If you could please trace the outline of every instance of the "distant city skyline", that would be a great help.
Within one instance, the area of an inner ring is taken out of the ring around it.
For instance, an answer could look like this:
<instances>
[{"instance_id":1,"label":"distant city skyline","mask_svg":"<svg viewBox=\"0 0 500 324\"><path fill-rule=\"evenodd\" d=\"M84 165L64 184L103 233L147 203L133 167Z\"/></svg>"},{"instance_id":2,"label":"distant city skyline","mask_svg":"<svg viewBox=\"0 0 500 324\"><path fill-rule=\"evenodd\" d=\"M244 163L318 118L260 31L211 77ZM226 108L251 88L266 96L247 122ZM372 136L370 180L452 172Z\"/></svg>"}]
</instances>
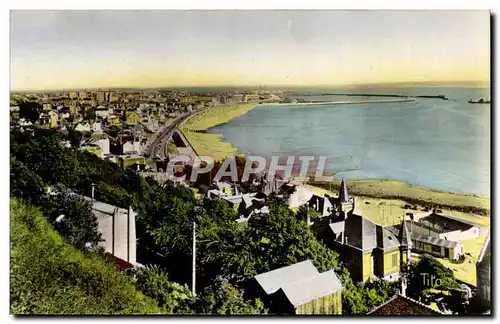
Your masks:
<instances>
[{"instance_id":1,"label":"distant city skyline","mask_svg":"<svg viewBox=\"0 0 500 324\"><path fill-rule=\"evenodd\" d=\"M431 82L490 82L490 12L477 11L11 11L11 90L93 89L98 88L135 88L245 86L334 86L374 83Z\"/></svg>"}]
</instances>

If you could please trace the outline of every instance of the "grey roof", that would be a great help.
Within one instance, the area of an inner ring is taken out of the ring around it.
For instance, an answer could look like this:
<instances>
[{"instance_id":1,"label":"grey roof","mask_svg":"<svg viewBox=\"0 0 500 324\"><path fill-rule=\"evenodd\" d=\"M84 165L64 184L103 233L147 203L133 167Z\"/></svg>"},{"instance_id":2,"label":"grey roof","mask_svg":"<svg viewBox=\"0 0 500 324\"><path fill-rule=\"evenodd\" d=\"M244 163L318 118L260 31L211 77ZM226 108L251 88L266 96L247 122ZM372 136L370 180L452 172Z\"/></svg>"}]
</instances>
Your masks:
<instances>
[{"instance_id":1,"label":"grey roof","mask_svg":"<svg viewBox=\"0 0 500 324\"><path fill-rule=\"evenodd\" d=\"M403 226L403 223L398 225L392 226L387 226L383 228L383 244L381 247L385 249L394 247L399 246L406 246L411 248L412 244L409 230L410 224L408 221L405 221Z\"/></svg>"},{"instance_id":2,"label":"grey roof","mask_svg":"<svg viewBox=\"0 0 500 324\"><path fill-rule=\"evenodd\" d=\"M283 286L281 289L292 305L296 307L304 304L308 302L334 293L342 289L342 284L332 269L310 278L288 285Z\"/></svg>"},{"instance_id":3,"label":"grey roof","mask_svg":"<svg viewBox=\"0 0 500 324\"><path fill-rule=\"evenodd\" d=\"M121 208L102 202L96 200L92 201L93 200L89 197L85 196L81 196L92 204L92 211L95 216L99 219L102 219L108 217L113 216L115 209L118 213L123 214L127 214L128 210Z\"/></svg>"},{"instance_id":4,"label":"grey roof","mask_svg":"<svg viewBox=\"0 0 500 324\"><path fill-rule=\"evenodd\" d=\"M345 221L338 221L340 222L330 223L329 226L330 228L333 233L337 235L343 232L344 232L345 226Z\"/></svg>"},{"instance_id":5,"label":"grey roof","mask_svg":"<svg viewBox=\"0 0 500 324\"><path fill-rule=\"evenodd\" d=\"M481 226L475 223L456 217L452 215L446 215L442 214L430 213L430 214L419 219L419 221L421 220L425 220L426 218L430 218L434 217L439 218L443 218L454 221L454 222L459 223L466 225L467 225L480 228Z\"/></svg>"},{"instance_id":6,"label":"grey roof","mask_svg":"<svg viewBox=\"0 0 500 324\"><path fill-rule=\"evenodd\" d=\"M345 222L345 228L344 237L348 240L344 243L362 250L369 250L373 249L377 246L376 233L376 225L371 221L366 219L359 215L352 213L347 218Z\"/></svg>"},{"instance_id":7,"label":"grey roof","mask_svg":"<svg viewBox=\"0 0 500 324\"><path fill-rule=\"evenodd\" d=\"M313 194L310 200L309 201L309 205L314 204L315 206L315 211L319 212L322 216L326 216L330 215L333 211L333 206L329 198L328 197L324 197L317 195ZM330 211L327 210L330 208Z\"/></svg>"},{"instance_id":8,"label":"grey roof","mask_svg":"<svg viewBox=\"0 0 500 324\"><path fill-rule=\"evenodd\" d=\"M243 194L242 199L244 203L245 203L247 208L251 206L252 204L252 200L250 195L248 194Z\"/></svg>"},{"instance_id":9,"label":"grey roof","mask_svg":"<svg viewBox=\"0 0 500 324\"><path fill-rule=\"evenodd\" d=\"M382 227L382 246L379 246L380 248L387 249L395 248L400 246L400 242L398 238L399 231L394 231L396 230L392 227L393 228L387 227Z\"/></svg>"},{"instance_id":10,"label":"grey roof","mask_svg":"<svg viewBox=\"0 0 500 324\"><path fill-rule=\"evenodd\" d=\"M456 247L459 243L460 242L445 240L435 236L429 236L421 234L416 233L412 233L411 235L411 239L417 241L431 244L433 245L442 246L446 248L452 249Z\"/></svg>"},{"instance_id":11,"label":"grey roof","mask_svg":"<svg viewBox=\"0 0 500 324\"><path fill-rule=\"evenodd\" d=\"M302 280L316 276L320 273L318 271L314 266L310 260L306 260L295 264L270 271L265 273L259 274L254 277L259 284L268 295L275 292L285 285L289 285Z\"/></svg>"}]
</instances>

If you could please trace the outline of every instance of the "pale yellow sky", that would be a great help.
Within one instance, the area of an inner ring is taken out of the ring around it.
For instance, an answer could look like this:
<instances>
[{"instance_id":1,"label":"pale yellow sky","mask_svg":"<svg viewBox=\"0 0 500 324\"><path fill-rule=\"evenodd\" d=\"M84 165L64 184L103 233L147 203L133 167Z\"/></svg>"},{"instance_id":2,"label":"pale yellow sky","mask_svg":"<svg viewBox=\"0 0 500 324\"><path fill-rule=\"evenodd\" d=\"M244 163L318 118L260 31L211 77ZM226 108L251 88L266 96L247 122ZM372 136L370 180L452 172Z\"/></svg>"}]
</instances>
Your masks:
<instances>
[{"instance_id":1,"label":"pale yellow sky","mask_svg":"<svg viewBox=\"0 0 500 324\"><path fill-rule=\"evenodd\" d=\"M211 86L234 85L332 85L389 82L424 81L488 81L490 73L490 19L488 11L384 11L222 12L84 12L63 12L13 12L11 19L11 86L12 90L109 87Z\"/></svg>"}]
</instances>

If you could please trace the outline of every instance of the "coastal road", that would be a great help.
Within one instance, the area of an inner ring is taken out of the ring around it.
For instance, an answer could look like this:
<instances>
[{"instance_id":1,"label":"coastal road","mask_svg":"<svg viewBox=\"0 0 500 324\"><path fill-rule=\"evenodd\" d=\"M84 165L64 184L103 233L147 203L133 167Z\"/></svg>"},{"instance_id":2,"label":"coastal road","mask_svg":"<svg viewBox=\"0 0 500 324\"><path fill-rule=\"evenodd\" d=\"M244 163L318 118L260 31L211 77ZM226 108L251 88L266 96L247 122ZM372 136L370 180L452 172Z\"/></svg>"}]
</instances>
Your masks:
<instances>
[{"instance_id":1,"label":"coastal road","mask_svg":"<svg viewBox=\"0 0 500 324\"><path fill-rule=\"evenodd\" d=\"M171 124L165 127L157 133L155 138L151 144L144 153L149 154L150 157L154 157L159 156L161 160L167 158L167 145L174 132L179 129L179 127L183 125L188 119L198 114L204 110L200 110L202 111L197 111L185 116L181 117L176 120Z\"/></svg>"}]
</instances>

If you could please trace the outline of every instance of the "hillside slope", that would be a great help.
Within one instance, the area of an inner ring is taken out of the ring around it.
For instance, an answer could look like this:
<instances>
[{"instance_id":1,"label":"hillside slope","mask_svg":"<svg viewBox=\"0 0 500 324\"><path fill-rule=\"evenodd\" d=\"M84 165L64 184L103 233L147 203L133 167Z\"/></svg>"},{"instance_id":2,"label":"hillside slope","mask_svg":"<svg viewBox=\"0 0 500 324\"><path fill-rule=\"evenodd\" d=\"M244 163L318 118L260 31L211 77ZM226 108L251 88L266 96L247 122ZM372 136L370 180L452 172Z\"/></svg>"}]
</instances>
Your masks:
<instances>
[{"instance_id":1,"label":"hillside slope","mask_svg":"<svg viewBox=\"0 0 500 324\"><path fill-rule=\"evenodd\" d=\"M86 255L69 245L54 231L40 211L15 199L10 200L11 227L10 268L10 314L148 314L160 312L156 302L136 291L132 283L100 258L94 255Z\"/></svg>"}]
</instances>

